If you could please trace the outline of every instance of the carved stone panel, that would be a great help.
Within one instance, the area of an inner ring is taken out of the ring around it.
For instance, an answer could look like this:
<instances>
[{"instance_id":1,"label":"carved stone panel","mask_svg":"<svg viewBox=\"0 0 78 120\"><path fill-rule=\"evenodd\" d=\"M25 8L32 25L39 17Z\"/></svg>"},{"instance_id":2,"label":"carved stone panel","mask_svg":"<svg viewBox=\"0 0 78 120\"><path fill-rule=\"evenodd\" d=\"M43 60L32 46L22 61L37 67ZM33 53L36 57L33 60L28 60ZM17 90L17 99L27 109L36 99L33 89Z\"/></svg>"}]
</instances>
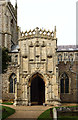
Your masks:
<instances>
[{"instance_id":1,"label":"carved stone panel","mask_svg":"<svg viewBox=\"0 0 78 120\"><path fill-rule=\"evenodd\" d=\"M40 56L40 47L38 46L39 47L35 47L36 55L36 56Z\"/></svg>"},{"instance_id":2,"label":"carved stone panel","mask_svg":"<svg viewBox=\"0 0 78 120\"><path fill-rule=\"evenodd\" d=\"M44 63L45 64L41 64L40 69L41 72L46 72L46 64Z\"/></svg>"},{"instance_id":3,"label":"carved stone panel","mask_svg":"<svg viewBox=\"0 0 78 120\"><path fill-rule=\"evenodd\" d=\"M32 74L34 72L36 68L36 64L30 64L30 70Z\"/></svg>"},{"instance_id":4,"label":"carved stone panel","mask_svg":"<svg viewBox=\"0 0 78 120\"><path fill-rule=\"evenodd\" d=\"M53 58L52 57L48 57L47 60L47 70L48 72L52 72L53 64Z\"/></svg>"},{"instance_id":5,"label":"carved stone panel","mask_svg":"<svg viewBox=\"0 0 78 120\"><path fill-rule=\"evenodd\" d=\"M37 61L35 62L40 62L40 56L36 56L35 60Z\"/></svg>"},{"instance_id":6,"label":"carved stone panel","mask_svg":"<svg viewBox=\"0 0 78 120\"><path fill-rule=\"evenodd\" d=\"M28 58L23 58L23 71L27 72L28 70Z\"/></svg>"},{"instance_id":7,"label":"carved stone panel","mask_svg":"<svg viewBox=\"0 0 78 120\"><path fill-rule=\"evenodd\" d=\"M34 47L30 47L29 50L30 48L30 60L34 60Z\"/></svg>"},{"instance_id":8,"label":"carved stone panel","mask_svg":"<svg viewBox=\"0 0 78 120\"><path fill-rule=\"evenodd\" d=\"M45 60L46 58L46 47L42 47L41 50L41 60Z\"/></svg>"},{"instance_id":9,"label":"carved stone panel","mask_svg":"<svg viewBox=\"0 0 78 120\"><path fill-rule=\"evenodd\" d=\"M28 48L26 44L22 43L21 52L22 56L24 57L28 56Z\"/></svg>"},{"instance_id":10,"label":"carved stone panel","mask_svg":"<svg viewBox=\"0 0 78 120\"><path fill-rule=\"evenodd\" d=\"M51 46L47 46L47 56L52 56L52 50Z\"/></svg>"}]
</instances>

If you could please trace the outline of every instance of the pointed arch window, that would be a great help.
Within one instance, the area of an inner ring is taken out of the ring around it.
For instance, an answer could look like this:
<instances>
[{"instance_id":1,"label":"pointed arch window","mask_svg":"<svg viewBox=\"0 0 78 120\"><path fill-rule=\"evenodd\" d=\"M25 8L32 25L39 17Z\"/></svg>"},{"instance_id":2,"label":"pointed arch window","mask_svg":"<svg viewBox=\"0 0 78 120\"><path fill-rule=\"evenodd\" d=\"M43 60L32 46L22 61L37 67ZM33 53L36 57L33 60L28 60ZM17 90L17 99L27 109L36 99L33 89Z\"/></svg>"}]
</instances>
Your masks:
<instances>
[{"instance_id":1,"label":"pointed arch window","mask_svg":"<svg viewBox=\"0 0 78 120\"><path fill-rule=\"evenodd\" d=\"M9 93L15 93L15 85L17 81L16 76L16 74L14 73L12 73L9 79L10 84L9 85Z\"/></svg>"},{"instance_id":2,"label":"pointed arch window","mask_svg":"<svg viewBox=\"0 0 78 120\"><path fill-rule=\"evenodd\" d=\"M15 61L17 64L18 59L18 55L15 55Z\"/></svg>"},{"instance_id":3,"label":"pointed arch window","mask_svg":"<svg viewBox=\"0 0 78 120\"><path fill-rule=\"evenodd\" d=\"M62 55L60 53L58 56L58 62L62 61Z\"/></svg>"},{"instance_id":4,"label":"pointed arch window","mask_svg":"<svg viewBox=\"0 0 78 120\"><path fill-rule=\"evenodd\" d=\"M61 77L60 86L61 90L60 88L61 92L62 93L69 93L69 78L66 73L63 73Z\"/></svg>"}]
</instances>

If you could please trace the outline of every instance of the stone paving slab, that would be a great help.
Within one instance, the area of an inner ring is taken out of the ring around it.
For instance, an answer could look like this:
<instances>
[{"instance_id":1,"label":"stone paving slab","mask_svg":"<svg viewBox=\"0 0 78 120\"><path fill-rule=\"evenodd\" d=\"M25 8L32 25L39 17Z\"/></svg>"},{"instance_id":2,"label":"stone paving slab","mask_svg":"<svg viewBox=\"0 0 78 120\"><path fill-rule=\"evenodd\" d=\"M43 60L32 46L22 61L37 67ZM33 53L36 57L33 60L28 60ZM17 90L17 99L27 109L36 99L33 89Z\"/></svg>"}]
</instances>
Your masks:
<instances>
[{"instance_id":1,"label":"stone paving slab","mask_svg":"<svg viewBox=\"0 0 78 120\"><path fill-rule=\"evenodd\" d=\"M6 105L7 106L15 109L16 111L14 114L9 117L7 117L9 118L5 120L15 119L14 120L16 119L17 120L17 118L22 118L21 120L24 118L28 118L29 120L29 118L34 119L36 120L40 114L44 112L46 110L50 108L52 106L18 106L8 105L10 106ZM19 119L19 120L20 120L21 119Z\"/></svg>"}]
</instances>

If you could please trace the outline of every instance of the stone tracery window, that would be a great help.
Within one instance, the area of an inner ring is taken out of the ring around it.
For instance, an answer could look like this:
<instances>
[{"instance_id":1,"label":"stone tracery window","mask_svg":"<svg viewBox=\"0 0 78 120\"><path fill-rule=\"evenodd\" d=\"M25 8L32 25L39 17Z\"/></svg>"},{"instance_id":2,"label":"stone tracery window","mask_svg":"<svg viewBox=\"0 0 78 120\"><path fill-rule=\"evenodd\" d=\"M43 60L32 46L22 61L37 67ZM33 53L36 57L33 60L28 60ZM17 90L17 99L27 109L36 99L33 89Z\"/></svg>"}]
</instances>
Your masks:
<instances>
[{"instance_id":1,"label":"stone tracery window","mask_svg":"<svg viewBox=\"0 0 78 120\"><path fill-rule=\"evenodd\" d=\"M73 56L74 55L70 54L70 59L71 63L73 60Z\"/></svg>"},{"instance_id":2,"label":"stone tracery window","mask_svg":"<svg viewBox=\"0 0 78 120\"><path fill-rule=\"evenodd\" d=\"M61 77L60 83L60 87L61 89L60 88L61 93L69 93L69 79L66 73L63 73Z\"/></svg>"},{"instance_id":3,"label":"stone tracery window","mask_svg":"<svg viewBox=\"0 0 78 120\"><path fill-rule=\"evenodd\" d=\"M16 76L16 74L14 73L12 73L9 79L10 84L9 85L9 93L15 93L15 85L17 81Z\"/></svg>"},{"instance_id":4,"label":"stone tracery window","mask_svg":"<svg viewBox=\"0 0 78 120\"><path fill-rule=\"evenodd\" d=\"M70 56L69 54L68 59L70 62Z\"/></svg>"},{"instance_id":5,"label":"stone tracery window","mask_svg":"<svg viewBox=\"0 0 78 120\"><path fill-rule=\"evenodd\" d=\"M62 55L60 53L58 56L58 64L61 60L62 62Z\"/></svg>"},{"instance_id":6,"label":"stone tracery window","mask_svg":"<svg viewBox=\"0 0 78 120\"><path fill-rule=\"evenodd\" d=\"M75 53L75 60L78 61L78 53Z\"/></svg>"},{"instance_id":7,"label":"stone tracery window","mask_svg":"<svg viewBox=\"0 0 78 120\"><path fill-rule=\"evenodd\" d=\"M15 62L19 61L18 60L18 55L16 55L15 58Z\"/></svg>"}]
</instances>

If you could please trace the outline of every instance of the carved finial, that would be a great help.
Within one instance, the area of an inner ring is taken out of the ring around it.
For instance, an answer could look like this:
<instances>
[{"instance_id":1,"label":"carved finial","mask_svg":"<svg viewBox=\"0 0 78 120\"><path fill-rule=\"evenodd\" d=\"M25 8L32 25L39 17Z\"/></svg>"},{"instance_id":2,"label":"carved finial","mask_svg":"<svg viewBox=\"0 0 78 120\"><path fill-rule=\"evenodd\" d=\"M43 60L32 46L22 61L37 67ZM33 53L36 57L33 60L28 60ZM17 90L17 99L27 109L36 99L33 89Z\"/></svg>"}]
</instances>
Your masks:
<instances>
[{"instance_id":1,"label":"carved finial","mask_svg":"<svg viewBox=\"0 0 78 120\"><path fill-rule=\"evenodd\" d=\"M15 7L17 7L17 0L15 0Z\"/></svg>"},{"instance_id":2,"label":"carved finial","mask_svg":"<svg viewBox=\"0 0 78 120\"><path fill-rule=\"evenodd\" d=\"M40 34L39 33L39 29L40 28L36 27L36 35Z\"/></svg>"},{"instance_id":3,"label":"carved finial","mask_svg":"<svg viewBox=\"0 0 78 120\"><path fill-rule=\"evenodd\" d=\"M55 25L54 32L54 39L56 39L56 27Z\"/></svg>"},{"instance_id":4,"label":"carved finial","mask_svg":"<svg viewBox=\"0 0 78 120\"><path fill-rule=\"evenodd\" d=\"M56 27L55 25L54 32L56 32Z\"/></svg>"},{"instance_id":5,"label":"carved finial","mask_svg":"<svg viewBox=\"0 0 78 120\"><path fill-rule=\"evenodd\" d=\"M21 33L22 37L29 37L30 38L35 36L36 38L40 37L41 34L41 37L49 37L50 38L51 37L55 39L56 39L56 25L53 33L53 30L51 33L49 29L47 32L44 28L44 30L40 29L37 27L36 28L32 30L30 29L28 33L27 30L24 34L23 32Z\"/></svg>"},{"instance_id":6,"label":"carved finial","mask_svg":"<svg viewBox=\"0 0 78 120\"><path fill-rule=\"evenodd\" d=\"M36 31L37 30L40 28L36 27Z\"/></svg>"}]
</instances>

